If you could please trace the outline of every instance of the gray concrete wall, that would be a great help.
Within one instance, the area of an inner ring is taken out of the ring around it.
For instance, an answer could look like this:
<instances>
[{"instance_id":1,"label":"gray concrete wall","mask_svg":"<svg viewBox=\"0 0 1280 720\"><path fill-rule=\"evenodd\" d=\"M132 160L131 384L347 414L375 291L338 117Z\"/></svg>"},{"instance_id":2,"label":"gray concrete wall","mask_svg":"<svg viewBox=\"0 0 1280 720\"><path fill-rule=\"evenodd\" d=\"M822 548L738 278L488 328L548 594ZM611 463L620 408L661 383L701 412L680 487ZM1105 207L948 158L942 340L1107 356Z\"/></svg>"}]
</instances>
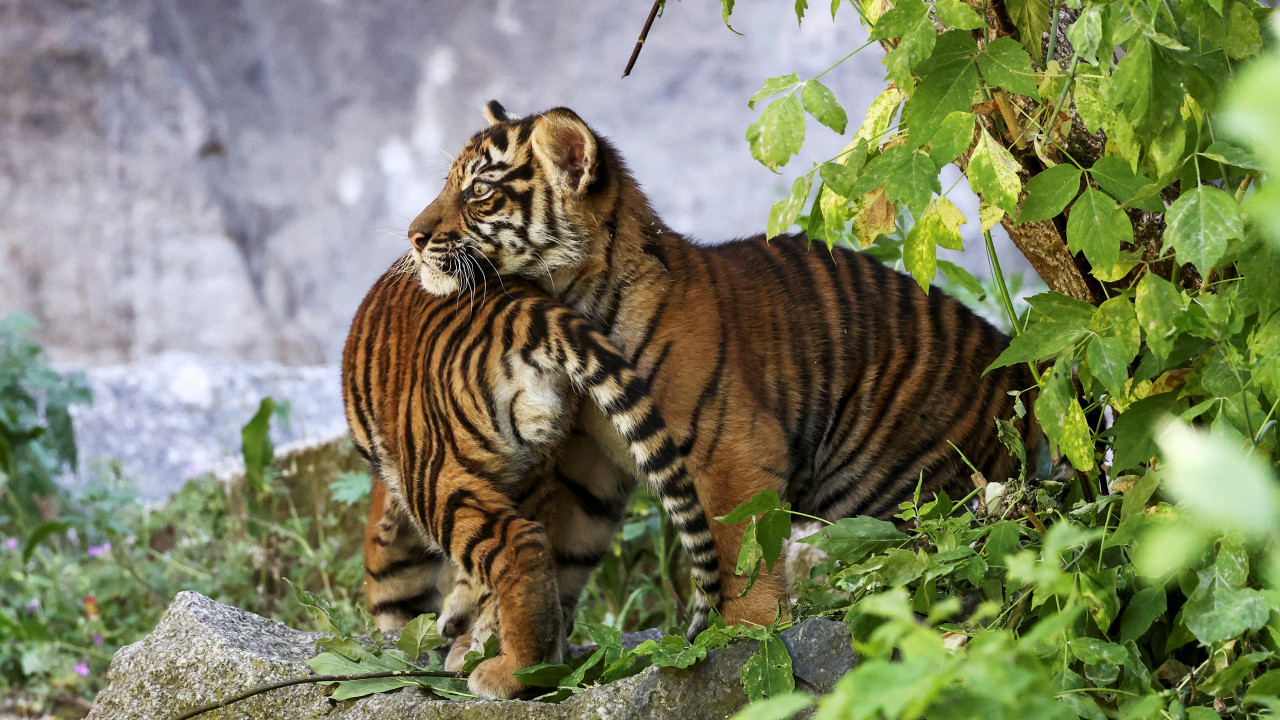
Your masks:
<instances>
[{"instance_id":1,"label":"gray concrete wall","mask_svg":"<svg viewBox=\"0 0 1280 720\"><path fill-rule=\"evenodd\" d=\"M862 41L865 35L848 7L833 24L824 3L815 3L803 28L797 29L791 2L739 3L734 34L723 26L715 0L672 1L654 29L631 78L619 78L650 5L647 1L421 0L3 0L0 4L0 313L29 312L45 323L41 339L59 361L87 364L126 362L174 349L230 360L335 363L351 315L367 287L403 249L406 224L438 191L451 156L483 122L478 109L493 97L518 114L566 104L615 141L671 224L709 241L761 231L771 204L790 184L751 160L743 135L755 115L745 100L768 77L787 72L814 75ZM880 50L875 45L825 78L856 120L880 88ZM793 168L832 156L844 142L812 121L807 159L793 161Z\"/></svg>"}]
</instances>

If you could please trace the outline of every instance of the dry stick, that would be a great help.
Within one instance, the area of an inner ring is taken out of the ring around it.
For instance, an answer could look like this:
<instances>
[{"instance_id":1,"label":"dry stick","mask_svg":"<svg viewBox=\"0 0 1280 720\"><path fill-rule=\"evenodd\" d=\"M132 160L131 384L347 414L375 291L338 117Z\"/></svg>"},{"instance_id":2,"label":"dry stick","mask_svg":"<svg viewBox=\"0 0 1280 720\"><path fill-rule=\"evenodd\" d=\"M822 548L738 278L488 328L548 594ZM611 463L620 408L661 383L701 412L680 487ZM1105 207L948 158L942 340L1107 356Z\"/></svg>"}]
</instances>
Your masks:
<instances>
[{"instance_id":1,"label":"dry stick","mask_svg":"<svg viewBox=\"0 0 1280 720\"><path fill-rule=\"evenodd\" d=\"M632 70L653 23L658 13L662 0L655 0L645 23L639 36L629 60L622 76L624 78L628 76Z\"/></svg>"},{"instance_id":2,"label":"dry stick","mask_svg":"<svg viewBox=\"0 0 1280 720\"><path fill-rule=\"evenodd\" d=\"M235 696L194 708L173 719L176 720L188 720L197 716L241 701L269 691L299 684L333 682L394 677L432 677L458 679L467 677L466 673L449 672L445 671L401 670L359 674L335 675L315 675L285 680L256 687Z\"/></svg>"}]
</instances>

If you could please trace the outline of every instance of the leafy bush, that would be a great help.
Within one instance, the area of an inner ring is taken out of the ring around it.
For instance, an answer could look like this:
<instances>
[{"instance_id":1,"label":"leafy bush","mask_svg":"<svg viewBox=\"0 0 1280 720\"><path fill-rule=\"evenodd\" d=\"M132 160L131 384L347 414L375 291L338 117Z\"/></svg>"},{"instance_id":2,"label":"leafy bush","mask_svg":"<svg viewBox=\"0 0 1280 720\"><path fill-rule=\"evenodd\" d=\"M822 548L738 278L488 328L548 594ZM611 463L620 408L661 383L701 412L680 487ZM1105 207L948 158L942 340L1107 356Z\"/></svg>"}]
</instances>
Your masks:
<instances>
[{"instance_id":1,"label":"leafy bush","mask_svg":"<svg viewBox=\"0 0 1280 720\"><path fill-rule=\"evenodd\" d=\"M69 406L90 402L91 394L80 374L62 374L49 367L41 348L26 336L39 327L33 319L20 314L0 318L0 529L15 527L31 530L57 512L61 496L53 478L76 468L77 454Z\"/></svg>"},{"instance_id":2,"label":"leafy bush","mask_svg":"<svg viewBox=\"0 0 1280 720\"><path fill-rule=\"evenodd\" d=\"M301 627L323 628L282 579L288 577L345 613L354 613L362 572L358 528L364 508L311 495L311 489L295 479L300 469L275 459L267 431L277 408L269 398L245 429L246 464L259 484L251 488L230 487L209 477L192 480L160 508L149 508L119 475L99 477L83 489L63 495L58 515L31 528L11 520L0 529L0 698L24 712L56 711L61 715L84 715L89 701L101 687L113 651L148 635L177 591L194 590L224 602ZM343 476L347 500L359 502L359 477Z\"/></svg>"}]
</instances>

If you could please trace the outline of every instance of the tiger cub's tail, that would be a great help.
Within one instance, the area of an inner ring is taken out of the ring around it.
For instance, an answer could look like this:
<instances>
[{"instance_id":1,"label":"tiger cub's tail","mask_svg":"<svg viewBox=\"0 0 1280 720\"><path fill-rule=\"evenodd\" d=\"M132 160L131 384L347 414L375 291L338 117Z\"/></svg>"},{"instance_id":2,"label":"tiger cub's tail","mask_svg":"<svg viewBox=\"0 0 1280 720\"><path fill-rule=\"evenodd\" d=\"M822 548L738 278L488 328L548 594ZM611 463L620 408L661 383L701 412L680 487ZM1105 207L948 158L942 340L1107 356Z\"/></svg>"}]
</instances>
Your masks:
<instances>
[{"instance_id":1,"label":"tiger cub's tail","mask_svg":"<svg viewBox=\"0 0 1280 720\"><path fill-rule=\"evenodd\" d=\"M688 635L690 640L708 626L711 611L719 605L721 589L716 546L682 452L678 450L660 413L650 395L648 383L605 335L597 330L587 319L565 306L557 306L545 314L548 325L544 339L549 352L541 358L536 351L530 359L542 369L566 373L573 383L587 392L628 446L638 468L658 496L663 507L677 529L680 541L690 559L693 578L697 593Z\"/></svg>"}]
</instances>

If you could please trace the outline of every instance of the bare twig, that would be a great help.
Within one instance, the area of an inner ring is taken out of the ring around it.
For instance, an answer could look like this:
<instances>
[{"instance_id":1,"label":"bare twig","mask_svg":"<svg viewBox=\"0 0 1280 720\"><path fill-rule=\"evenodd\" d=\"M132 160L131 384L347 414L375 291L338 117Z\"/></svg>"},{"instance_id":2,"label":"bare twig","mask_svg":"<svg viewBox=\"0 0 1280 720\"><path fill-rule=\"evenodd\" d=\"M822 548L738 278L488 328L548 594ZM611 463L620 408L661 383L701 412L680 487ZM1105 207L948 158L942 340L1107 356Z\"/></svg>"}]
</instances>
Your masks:
<instances>
[{"instance_id":1,"label":"bare twig","mask_svg":"<svg viewBox=\"0 0 1280 720\"><path fill-rule=\"evenodd\" d=\"M628 62L621 77L626 78L632 70L635 64L652 25L657 15L663 0L655 0Z\"/></svg>"},{"instance_id":2,"label":"bare twig","mask_svg":"<svg viewBox=\"0 0 1280 720\"><path fill-rule=\"evenodd\" d=\"M333 682L394 677L433 677L458 679L467 677L466 673L442 671L412 670L401 670L359 674L337 675L314 675L290 679L259 686L234 696L191 709L173 720L188 720L197 716L241 701L269 691L300 684Z\"/></svg>"}]
</instances>

